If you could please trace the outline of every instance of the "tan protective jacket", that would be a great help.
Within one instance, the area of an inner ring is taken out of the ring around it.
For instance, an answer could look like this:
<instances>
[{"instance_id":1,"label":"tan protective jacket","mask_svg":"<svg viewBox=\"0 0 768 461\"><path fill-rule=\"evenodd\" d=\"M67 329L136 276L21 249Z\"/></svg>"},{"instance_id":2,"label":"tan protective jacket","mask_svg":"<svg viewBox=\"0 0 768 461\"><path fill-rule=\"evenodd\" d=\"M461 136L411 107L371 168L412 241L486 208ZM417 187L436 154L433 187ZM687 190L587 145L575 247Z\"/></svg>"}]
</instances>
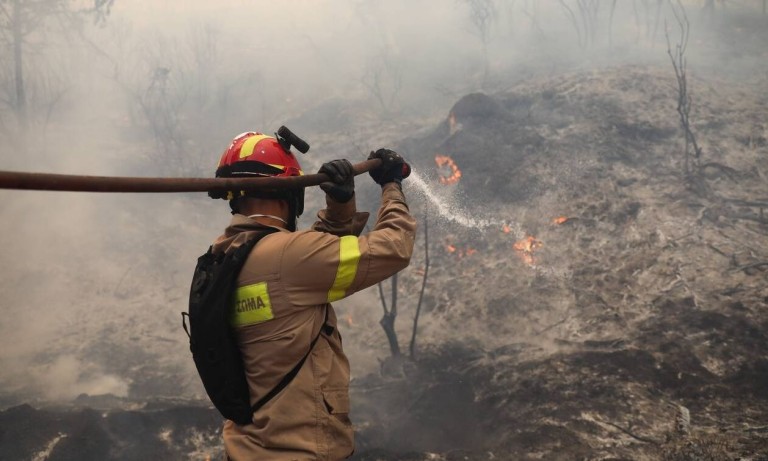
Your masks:
<instances>
[{"instance_id":1,"label":"tan protective jacket","mask_svg":"<svg viewBox=\"0 0 768 461\"><path fill-rule=\"evenodd\" d=\"M312 341L319 333L320 337L293 381L253 415L252 423L241 427L227 419L223 431L225 450L232 461L337 460L349 457L353 451L353 432L349 417L349 363L343 351L335 313L330 303L384 280L407 266L412 254L416 227L399 186L392 182L384 186L377 222L371 232L358 238L368 218L368 213L356 213L354 200L343 205L328 199L328 207L318 213L318 220L310 230L291 232L284 229L266 236L255 246L240 273L231 320L236 330L249 384L252 405L275 387L306 354ZM214 252L226 251L243 243L265 227L245 216L235 215L226 231L214 244Z\"/></svg>"}]
</instances>

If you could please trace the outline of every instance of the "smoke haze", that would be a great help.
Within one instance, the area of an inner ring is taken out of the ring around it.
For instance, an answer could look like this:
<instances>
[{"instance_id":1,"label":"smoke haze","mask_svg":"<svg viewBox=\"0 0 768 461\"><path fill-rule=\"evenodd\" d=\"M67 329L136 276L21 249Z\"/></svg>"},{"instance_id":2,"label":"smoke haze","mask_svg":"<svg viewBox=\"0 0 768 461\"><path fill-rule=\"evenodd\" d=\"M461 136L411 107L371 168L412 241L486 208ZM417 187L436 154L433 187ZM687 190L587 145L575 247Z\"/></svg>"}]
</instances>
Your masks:
<instances>
[{"instance_id":1,"label":"smoke haze","mask_svg":"<svg viewBox=\"0 0 768 461\"><path fill-rule=\"evenodd\" d=\"M301 160L306 172L315 172L322 162L339 156L361 161L370 149L393 145L440 122L459 97L475 91L500 92L524 79L621 64L670 67L664 29L675 44L679 27L666 2L658 16L651 2L619 2L609 27L607 5L593 26L575 22L558 1L496 1L492 20L485 25L473 20L472 2L432 0L388 1L141 1L117 0L106 22L61 28L52 21L28 37L26 66L31 129L20 136L12 105L0 106L0 169L96 175L211 176L220 153L237 133L254 130L272 132L284 123L313 146ZM140 397L202 397L180 321L195 260L228 223L228 207L201 194L125 195L0 191L0 235L5 243L0 284L0 404L9 405L26 400L69 400L82 393ZM738 28L727 32L717 13L703 10L700 1L685 2L692 26L689 57L691 78L766 80L766 58L761 63L732 52L734 41L768 50L766 36L740 36ZM388 347L379 326L378 294L373 288L337 305L351 339L347 344L356 377L376 370ZM7 46L1 49L5 71L0 77L3 95L13 95L12 54ZM319 190L309 190L301 227L308 227L323 201ZM357 185L363 208L376 207L373 183L361 177ZM743 2L741 21L760 21L760 2ZM425 320L426 341L436 340L446 326ZM405 152L406 157L433 153Z\"/></svg>"}]
</instances>

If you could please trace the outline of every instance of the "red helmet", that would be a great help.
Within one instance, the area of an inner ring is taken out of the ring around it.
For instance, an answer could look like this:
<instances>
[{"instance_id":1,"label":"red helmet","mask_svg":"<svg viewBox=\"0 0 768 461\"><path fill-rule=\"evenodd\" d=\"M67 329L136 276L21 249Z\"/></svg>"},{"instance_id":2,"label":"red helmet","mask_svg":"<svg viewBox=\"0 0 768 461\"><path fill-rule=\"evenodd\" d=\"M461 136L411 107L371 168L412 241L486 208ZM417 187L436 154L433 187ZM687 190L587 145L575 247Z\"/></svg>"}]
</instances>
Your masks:
<instances>
[{"instance_id":1,"label":"red helmet","mask_svg":"<svg viewBox=\"0 0 768 461\"><path fill-rule=\"evenodd\" d=\"M230 145L221 156L216 172L216 177L276 176L280 177L287 176L299 176L303 174L299 163L291 151L283 147L276 138L256 132L246 132L235 137Z\"/></svg>"},{"instance_id":2,"label":"red helmet","mask_svg":"<svg viewBox=\"0 0 768 461\"><path fill-rule=\"evenodd\" d=\"M264 176L283 177L304 175L299 162L290 150L290 145L284 146L277 138L256 132L245 132L235 137L229 146L222 155L215 173L215 177L243 177ZM295 217L300 216L303 211L304 203L304 188L269 191L240 191L212 192L208 194L213 198L219 198L230 200L243 196L288 200Z\"/></svg>"}]
</instances>

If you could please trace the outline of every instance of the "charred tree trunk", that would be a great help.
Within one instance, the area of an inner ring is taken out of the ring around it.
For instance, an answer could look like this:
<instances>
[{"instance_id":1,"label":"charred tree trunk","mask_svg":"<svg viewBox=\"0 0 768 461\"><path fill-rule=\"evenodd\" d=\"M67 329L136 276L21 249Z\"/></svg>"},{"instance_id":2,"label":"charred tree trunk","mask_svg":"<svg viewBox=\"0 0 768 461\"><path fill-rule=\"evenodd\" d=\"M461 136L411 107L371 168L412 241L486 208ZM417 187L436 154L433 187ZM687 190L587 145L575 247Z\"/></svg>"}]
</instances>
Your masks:
<instances>
[{"instance_id":1,"label":"charred tree trunk","mask_svg":"<svg viewBox=\"0 0 768 461\"><path fill-rule=\"evenodd\" d=\"M576 31L579 46L583 48L586 46L582 38L582 34L579 22L573 10L566 4L564 0L559 0L560 5L566 12L568 16Z\"/></svg>"},{"instance_id":2,"label":"charred tree trunk","mask_svg":"<svg viewBox=\"0 0 768 461\"><path fill-rule=\"evenodd\" d=\"M426 210L424 218L424 230L425 240L424 244L425 254L425 266L422 283L416 310L414 317L412 334L409 349L409 355L411 359L415 358L415 347L418 327L418 323L420 315L426 283L428 278L429 267L430 265L428 248L429 244L428 233L428 210Z\"/></svg>"},{"instance_id":3,"label":"charred tree trunk","mask_svg":"<svg viewBox=\"0 0 768 461\"><path fill-rule=\"evenodd\" d=\"M21 0L13 0L12 7L12 16L11 20L12 24L12 37L14 61L14 70L15 102L14 107L19 127L23 134L27 131L29 123L28 118L28 111L23 69L23 37L22 24L23 20L22 15Z\"/></svg>"},{"instance_id":4,"label":"charred tree trunk","mask_svg":"<svg viewBox=\"0 0 768 461\"><path fill-rule=\"evenodd\" d=\"M489 0L466 0L470 10L470 18L481 43L483 60L483 64L481 88L485 88L487 86L490 70L490 65L488 49L488 44L490 36L491 26L495 19L497 14L493 1Z\"/></svg>"},{"instance_id":5,"label":"charred tree trunk","mask_svg":"<svg viewBox=\"0 0 768 461\"><path fill-rule=\"evenodd\" d=\"M654 44L656 39L659 24L662 11L663 3L664 0L657 0L656 10L655 14L654 25L652 34L651 39L651 43Z\"/></svg>"},{"instance_id":6,"label":"charred tree trunk","mask_svg":"<svg viewBox=\"0 0 768 461\"><path fill-rule=\"evenodd\" d=\"M613 42L612 27L617 0L613 0L610 7L609 20L608 26L609 44L609 48L613 48Z\"/></svg>"},{"instance_id":7,"label":"charred tree trunk","mask_svg":"<svg viewBox=\"0 0 768 461\"><path fill-rule=\"evenodd\" d=\"M677 1L677 6L670 0L670 4L680 29L680 38L673 53L668 30L666 32L666 36L668 48L667 52L671 60L677 81L677 110L684 135L684 151L683 166L684 174L690 185L700 193L706 193L706 187L702 178L701 157L702 151L691 128L690 115L692 104L691 96L688 90L687 71L687 60L685 55L689 37L690 25L683 6L680 0Z\"/></svg>"},{"instance_id":8,"label":"charred tree trunk","mask_svg":"<svg viewBox=\"0 0 768 461\"><path fill-rule=\"evenodd\" d=\"M380 322L389 343L391 353L392 357L400 357L401 353L397 336L394 325L397 315L397 280L398 274L395 274L392 278L392 303L391 308L387 310L385 301L383 295L383 289L379 283L380 295L382 298L382 304L384 308L384 314Z\"/></svg>"}]
</instances>

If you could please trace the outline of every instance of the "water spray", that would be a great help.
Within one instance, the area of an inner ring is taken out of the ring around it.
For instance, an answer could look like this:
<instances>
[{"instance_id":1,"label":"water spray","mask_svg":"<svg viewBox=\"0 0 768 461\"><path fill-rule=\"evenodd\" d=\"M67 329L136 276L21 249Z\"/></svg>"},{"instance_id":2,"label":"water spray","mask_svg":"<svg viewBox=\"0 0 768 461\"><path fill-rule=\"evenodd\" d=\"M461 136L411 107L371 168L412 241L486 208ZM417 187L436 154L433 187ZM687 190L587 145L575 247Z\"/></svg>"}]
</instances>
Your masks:
<instances>
[{"instance_id":1,"label":"water spray","mask_svg":"<svg viewBox=\"0 0 768 461\"><path fill-rule=\"evenodd\" d=\"M415 186L418 190L431 204L436 211L443 219L454 222L464 227L475 229L495 228L500 229L506 226L516 236L520 238L525 234L519 224L505 221L496 218L471 216L467 214L464 208L454 200L439 196L437 191L432 188L417 171L413 171L409 182Z\"/></svg>"}]
</instances>

